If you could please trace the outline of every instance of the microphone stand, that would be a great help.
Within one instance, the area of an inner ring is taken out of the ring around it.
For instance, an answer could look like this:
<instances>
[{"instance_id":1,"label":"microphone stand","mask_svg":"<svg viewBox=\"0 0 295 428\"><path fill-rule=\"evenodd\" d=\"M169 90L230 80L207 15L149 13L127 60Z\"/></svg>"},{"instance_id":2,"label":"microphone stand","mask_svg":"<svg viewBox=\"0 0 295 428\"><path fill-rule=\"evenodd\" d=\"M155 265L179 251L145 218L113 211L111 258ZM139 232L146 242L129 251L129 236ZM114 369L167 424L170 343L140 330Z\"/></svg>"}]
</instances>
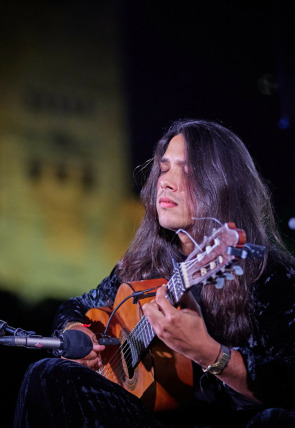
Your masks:
<instances>
[{"instance_id":1,"label":"microphone stand","mask_svg":"<svg viewBox=\"0 0 295 428\"><path fill-rule=\"evenodd\" d=\"M6 336L5 335L5 333L8 333L14 336L26 337L27 336L36 334L36 332L32 331L27 331L21 328L14 328L8 325L8 324L6 321L0 320L0 337Z\"/></svg>"}]
</instances>

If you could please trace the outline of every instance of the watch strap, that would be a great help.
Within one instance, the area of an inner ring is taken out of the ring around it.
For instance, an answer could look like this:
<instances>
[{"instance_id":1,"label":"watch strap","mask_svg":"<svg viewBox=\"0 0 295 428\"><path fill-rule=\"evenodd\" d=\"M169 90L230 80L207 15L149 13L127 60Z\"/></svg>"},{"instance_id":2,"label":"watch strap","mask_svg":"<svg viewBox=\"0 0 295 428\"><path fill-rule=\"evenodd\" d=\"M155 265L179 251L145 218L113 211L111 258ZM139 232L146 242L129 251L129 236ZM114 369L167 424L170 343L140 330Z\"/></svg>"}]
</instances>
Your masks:
<instances>
[{"instance_id":1,"label":"watch strap","mask_svg":"<svg viewBox=\"0 0 295 428\"><path fill-rule=\"evenodd\" d=\"M219 356L221 352L221 354L220 358L214 363L204 368L202 368L203 372L212 374L217 375L221 374L221 373L227 366L229 362L231 357L231 353L230 348L224 345L221 345L221 351L219 354Z\"/></svg>"}]
</instances>

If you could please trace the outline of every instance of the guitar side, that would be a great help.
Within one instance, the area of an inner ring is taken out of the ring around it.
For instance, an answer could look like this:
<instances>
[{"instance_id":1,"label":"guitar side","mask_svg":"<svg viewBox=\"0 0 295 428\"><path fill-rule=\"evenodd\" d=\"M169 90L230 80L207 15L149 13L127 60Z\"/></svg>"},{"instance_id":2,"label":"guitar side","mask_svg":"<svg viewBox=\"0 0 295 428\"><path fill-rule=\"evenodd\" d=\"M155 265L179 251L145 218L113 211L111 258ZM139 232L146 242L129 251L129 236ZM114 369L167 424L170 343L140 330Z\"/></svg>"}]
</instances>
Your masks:
<instances>
[{"instance_id":1,"label":"guitar side","mask_svg":"<svg viewBox=\"0 0 295 428\"><path fill-rule=\"evenodd\" d=\"M191 361L182 355L169 349L165 344L155 337L151 345L146 351L142 359L134 369L129 366L127 361L131 358L132 350L125 346L119 345L106 346L106 350L102 354L104 368L101 374L116 383L143 400L152 411L161 411L176 408L182 404L187 404L192 397L193 374ZM149 297L135 304L132 298L126 300L113 316L109 326L108 335L119 338L122 344L141 318L143 314L141 305L153 299ZM127 297L135 292L162 285L168 281L162 279L139 281L121 284L118 290L114 304L114 309ZM112 311L108 308L95 308L88 311L86 315L86 322L91 322L91 328L95 334L102 333L105 329Z\"/></svg>"}]
</instances>

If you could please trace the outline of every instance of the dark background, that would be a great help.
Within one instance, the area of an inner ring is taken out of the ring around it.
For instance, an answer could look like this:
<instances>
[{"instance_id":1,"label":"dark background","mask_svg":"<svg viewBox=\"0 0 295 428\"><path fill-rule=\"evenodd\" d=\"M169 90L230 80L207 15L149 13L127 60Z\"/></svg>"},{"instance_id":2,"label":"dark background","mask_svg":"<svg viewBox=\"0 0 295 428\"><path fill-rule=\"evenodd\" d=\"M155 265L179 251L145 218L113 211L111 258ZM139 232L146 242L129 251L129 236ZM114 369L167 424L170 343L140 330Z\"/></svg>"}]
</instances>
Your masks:
<instances>
[{"instance_id":1,"label":"dark background","mask_svg":"<svg viewBox=\"0 0 295 428\"><path fill-rule=\"evenodd\" d=\"M207 1L201 2L164 2L151 6L146 2L128 2L128 7L124 7L124 44L125 78L129 107L129 115L132 143L133 165L139 164L151 156L151 147L171 121L180 118L205 118L219 121L237 133L248 147L263 175L268 179L275 194L276 206L294 206L294 198L290 190L290 184L293 190L294 133L294 26L291 2L236 1L222 2Z\"/></svg>"},{"instance_id":2,"label":"dark background","mask_svg":"<svg viewBox=\"0 0 295 428\"><path fill-rule=\"evenodd\" d=\"M294 17L291 1L230 1L226 2L206 1L122 1L114 2L120 29L117 45L123 67L122 79L128 108L128 125L130 132L130 150L132 157L132 169L152 156L154 144L173 120L181 118L203 118L215 120L230 128L240 136L250 150L262 175L266 178L273 193L273 200L281 230L291 249L293 249L294 234L288 227L288 219L295 215L294 178ZM2 426L11 426L17 393L25 370L29 363L48 355L47 351L36 351L19 348L1 347L1 414ZM50 336L53 316L60 302L54 299L44 301L32 307L26 306L12 293L0 292L0 317L16 327L31 329L44 336ZM88 25L95 25L95 18L99 13L100 1L56 1L56 7L68 8L69 20L73 15L77 24L81 20L77 31ZM134 191L138 193L139 187L134 184ZM13 307L13 319L11 313Z\"/></svg>"}]
</instances>

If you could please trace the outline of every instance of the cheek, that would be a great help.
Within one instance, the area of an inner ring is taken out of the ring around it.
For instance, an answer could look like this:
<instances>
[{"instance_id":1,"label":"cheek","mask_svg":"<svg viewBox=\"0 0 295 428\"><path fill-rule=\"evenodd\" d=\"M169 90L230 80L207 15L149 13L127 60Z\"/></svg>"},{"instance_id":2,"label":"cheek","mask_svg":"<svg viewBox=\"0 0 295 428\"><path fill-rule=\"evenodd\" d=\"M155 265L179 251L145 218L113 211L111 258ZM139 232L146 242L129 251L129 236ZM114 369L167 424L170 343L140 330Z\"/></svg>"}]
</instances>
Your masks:
<instances>
[{"instance_id":1,"label":"cheek","mask_svg":"<svg viewBox=\"0 0 295 428\"><path fill-rule=\"evenodd\" d=\"M160 180L159 178L157 182L156 193L158 194L160 187Z\"/></svg>"}]
</instances>

